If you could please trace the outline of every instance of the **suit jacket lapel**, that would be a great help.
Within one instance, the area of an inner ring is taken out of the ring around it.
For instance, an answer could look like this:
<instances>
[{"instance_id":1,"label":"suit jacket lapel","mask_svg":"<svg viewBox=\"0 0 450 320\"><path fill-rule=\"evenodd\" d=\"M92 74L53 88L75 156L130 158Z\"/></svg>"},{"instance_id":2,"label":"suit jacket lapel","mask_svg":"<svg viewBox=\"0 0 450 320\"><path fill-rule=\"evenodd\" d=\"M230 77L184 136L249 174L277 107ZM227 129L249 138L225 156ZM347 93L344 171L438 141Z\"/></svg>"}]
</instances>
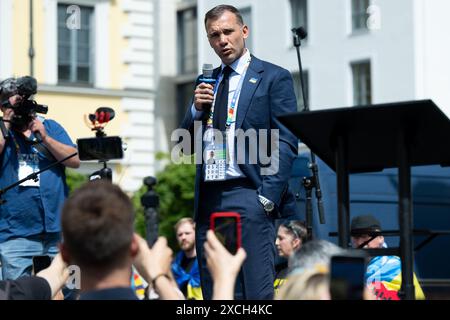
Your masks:
<instances>
[{"instance_id":1,"label":"suit jacket lapel","mask_svg":"<svg viewBox=\"0 0 450 320\"><path fill-rule=\"evenodd\" d=\"M260 60L253 56L243 82L238 104L237 112L236 125L236 129L241 127L244 119L252 100L253 96L261 81L262 77L262 73L264 70L262 64Z\"/></svg>"}]
</instances>

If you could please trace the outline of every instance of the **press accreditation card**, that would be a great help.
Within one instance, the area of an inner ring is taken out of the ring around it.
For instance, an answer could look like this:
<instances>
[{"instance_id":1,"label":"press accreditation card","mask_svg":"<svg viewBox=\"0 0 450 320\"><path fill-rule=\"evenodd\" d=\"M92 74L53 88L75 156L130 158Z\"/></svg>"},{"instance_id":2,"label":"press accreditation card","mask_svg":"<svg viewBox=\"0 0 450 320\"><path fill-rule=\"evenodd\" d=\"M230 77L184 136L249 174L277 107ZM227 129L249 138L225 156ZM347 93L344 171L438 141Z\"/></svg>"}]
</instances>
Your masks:
<instances>
[{"instance_id":1,"label":"press accreditation card","mask_svg":"<svg viewBox=\"0 0 450 320\"><path fill-rule=\"evenodd\" d=\"M227 167L226 162L226 141L225 134L221 139L217 139L213 136L207 132L205 135L205 147L204 151L205 171L205 182L222 181L226 179L226 171Z\"/></svg>"},{"instance_id":2,"label":"press accreditation card","mask_svg":"<svg viewBox=\"0 0 450 320\"><path fill-rule=\"evenodd\" d=\"M31 174L39 171L39 159L37 154L19 154L18 160L19 164L18 173L18 179L20 180L25 178ZM20 184L20 186L25 187L40 187L40 180L35 181L31 179Z\"/></svg>"}]
</instances>

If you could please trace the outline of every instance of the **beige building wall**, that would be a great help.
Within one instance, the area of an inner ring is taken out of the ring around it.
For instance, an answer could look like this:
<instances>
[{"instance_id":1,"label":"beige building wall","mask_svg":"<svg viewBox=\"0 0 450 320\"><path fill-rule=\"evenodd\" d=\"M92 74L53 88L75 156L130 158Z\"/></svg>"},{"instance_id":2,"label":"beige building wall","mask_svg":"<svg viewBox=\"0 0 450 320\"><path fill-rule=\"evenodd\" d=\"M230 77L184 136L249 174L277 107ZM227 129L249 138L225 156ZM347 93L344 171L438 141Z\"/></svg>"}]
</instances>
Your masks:
<instances>
[{"instance_id":1,"label":"beige building wall","mask_svg":"<svg viewBox=\"0 0 450 320\"><path fill-rule=\"evenodd\" d=\"M45 116L61 123L74 141L81 137L93 137L94 133L85 124L84 117L103 105L115 109L115 119L110 122L105 131L109 135L119 135L128 146L123 160L111 161L114 181L120 184L126 191L133 191L140 187L145 176L155 174L155 154L158 150L155 144L155 117L154 113L155 103L155 30L155 0L33 0L34 76L38 81L38 93L35 97L38 103L49 105L49 113ZM86 5L94 7L94 16L92 32L94 39L91 50L95 51L93 64L94 74L94 82L92 87L79 87L58 84L57 3L72 5ZM7 60L0 63L0 79L12 76L30 75L29 42L29 0L0 0L0 41L5 38L11 45L0 44L0 50L6 50L3 56ZM100 166L93 163L83 163L80 172L88 173Z\"/></svg>"}]
</instances>

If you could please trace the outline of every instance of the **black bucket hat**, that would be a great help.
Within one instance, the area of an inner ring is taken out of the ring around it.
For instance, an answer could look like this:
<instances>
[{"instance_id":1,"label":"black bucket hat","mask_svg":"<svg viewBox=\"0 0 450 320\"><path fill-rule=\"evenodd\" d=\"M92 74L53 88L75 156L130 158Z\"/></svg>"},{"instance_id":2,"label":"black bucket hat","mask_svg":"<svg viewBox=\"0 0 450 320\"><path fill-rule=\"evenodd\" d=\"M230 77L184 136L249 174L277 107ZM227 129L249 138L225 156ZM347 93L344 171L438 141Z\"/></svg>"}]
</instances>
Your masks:
<instances>
[{"instance_id":1,"label":"black bucket hat","mask_svg":"<svg viewBox=\"0 0 450 320\"><path fill-rule=\"evenodd\" d=\"M370 235L380 235L381 233L381 227L380 223L376 218L371 215L360 215L362 216L357 216L352 219L351 224L351 234L352 236L363 235L367 234Z\"/></svg>"}]
</instances>

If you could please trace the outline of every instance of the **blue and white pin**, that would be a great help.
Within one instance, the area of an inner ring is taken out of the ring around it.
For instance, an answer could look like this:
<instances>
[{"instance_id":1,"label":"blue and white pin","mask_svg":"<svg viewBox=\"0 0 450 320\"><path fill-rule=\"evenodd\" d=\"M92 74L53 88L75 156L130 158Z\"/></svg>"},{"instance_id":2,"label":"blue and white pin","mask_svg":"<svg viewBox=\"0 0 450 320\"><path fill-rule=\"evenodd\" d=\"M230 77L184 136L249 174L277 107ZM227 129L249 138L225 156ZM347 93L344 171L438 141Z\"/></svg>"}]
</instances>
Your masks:
<instances>
[{"instance_id":1,"label":"blue and white pin","mask_svg":"<svg viewBox=\"0 0 450 320\"><path fill-rule=\"evenodd\" d=\"M255 84L257 83L258 79L256 78L251 78L249 81L250 83Z\"/></svg>"}]
</instances>

